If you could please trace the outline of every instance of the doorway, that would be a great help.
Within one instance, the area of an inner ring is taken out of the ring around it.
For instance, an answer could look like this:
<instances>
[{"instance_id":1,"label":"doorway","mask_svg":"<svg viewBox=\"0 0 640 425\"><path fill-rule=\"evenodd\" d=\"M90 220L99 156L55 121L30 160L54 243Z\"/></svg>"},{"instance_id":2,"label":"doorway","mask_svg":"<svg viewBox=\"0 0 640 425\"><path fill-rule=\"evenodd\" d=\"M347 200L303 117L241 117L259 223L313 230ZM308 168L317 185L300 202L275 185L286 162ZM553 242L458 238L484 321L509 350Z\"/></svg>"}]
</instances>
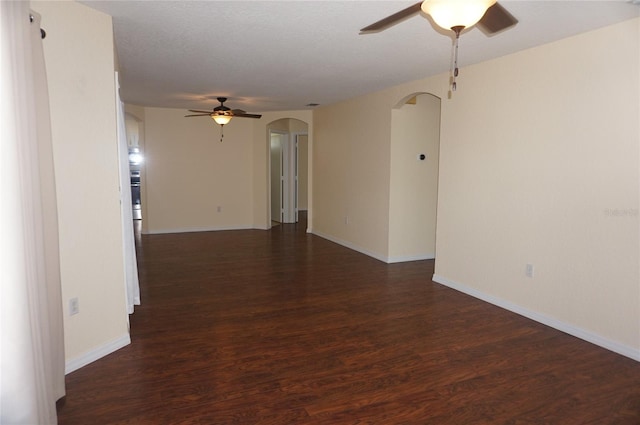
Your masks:
<instances>
[{"instance_id":1,"label":"doorway","mask_svg":"<svg viewBox=\"0 0 640 425\"><path fill-rule=\"evenodd\" d=\"M440 120L441 100L436 96L426 93L414 93L402 99L391 111L391 138L389 232L389 262L395 262L431 259L436 258L436 232L439 166Z\"/></svg>"},{"instance_id":2,"label":"doorway","mask_svg":"<svg viewBox=\"0 0 640 425\"><path fill-rule=\"evenodd\" d=\"M129 169L131 189L132 205L132 216L135 221L142 220L142 203L141 180L141 173L144 159L141 147L141 123L136 117L129 113L125 113L125 128L128 151Z\"/></svg>"},{"instance_id":3,"label":"doorway","mask_svg":"<svg viewBox=\"0 0 640 425\"><path fill-rule=\"evenodd\" d=\"M286 162L284 155L285 148L288 143L288 134L280 131L270 130L269 134L270 142L270 159L271 215L271 222L283 223L285 219L285 195L287 191L285 189L285 173L284 166Z\"/></svg>"},{"instance_id":4,"label":"doorway","mask_svg":"<svg viewBox=\"0 0 640 425\"><path fill-rule=\"evenodd\" d=\"M269 157L270 196L269 200L270 220L272 226L281 223L297 223L299 219L299 212L307 210L308 188L308 147L307 124L299 120L286 118L275 121L268 125L268 135L270 152Z\"/></svg>"}]
</instances>

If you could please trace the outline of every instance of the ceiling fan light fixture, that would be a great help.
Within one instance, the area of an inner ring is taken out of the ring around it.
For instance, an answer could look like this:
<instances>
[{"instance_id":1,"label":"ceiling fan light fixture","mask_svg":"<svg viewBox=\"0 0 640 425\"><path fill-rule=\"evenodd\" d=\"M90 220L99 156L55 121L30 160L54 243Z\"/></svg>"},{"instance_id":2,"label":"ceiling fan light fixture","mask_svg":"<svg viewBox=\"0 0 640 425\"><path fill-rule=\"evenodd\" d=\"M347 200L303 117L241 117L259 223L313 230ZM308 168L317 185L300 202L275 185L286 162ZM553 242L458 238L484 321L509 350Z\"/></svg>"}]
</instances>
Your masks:
<instances>
[{"instance_id":1,"label":"ceiling fan light fixture","mask_svg":"<svg viewBox=\"0 0 640 425\"><path fill-rule=\"evenodd\" d=\"M225 125L229 123L231 121L232 117L231 115L227 115L223 113L224 114L211 114L211 118L218 124L221 125Z\"/></svg>"},{"instance_id":2,"label":"ceiling fan light fixture","mask_svg":"<svg viewBox=\"0 0 640 425\"><path fill-rule=\"evenodd\" d=\"M446 30L450 30L456 27L461 27L468 28L476 24L483 16L489 7L496 3L496 0L425 0L421 7L424 12L430 15L436 24Z\"/></svg>"}]
</instances>

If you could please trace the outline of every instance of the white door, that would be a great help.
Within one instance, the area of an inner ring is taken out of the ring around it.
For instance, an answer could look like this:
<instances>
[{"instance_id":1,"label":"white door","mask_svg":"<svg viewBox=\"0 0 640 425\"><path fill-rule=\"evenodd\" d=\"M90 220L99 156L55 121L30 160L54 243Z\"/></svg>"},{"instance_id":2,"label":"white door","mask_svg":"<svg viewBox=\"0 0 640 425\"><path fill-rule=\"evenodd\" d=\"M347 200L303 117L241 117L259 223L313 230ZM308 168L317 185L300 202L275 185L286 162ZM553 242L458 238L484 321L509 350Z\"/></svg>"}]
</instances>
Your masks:
<instances>
[{"instance_id":1,"label":"white door","mask_svg":"<svg viewBox=\"0 0 640 425\"><path fill-rule=\"evenodd\" d=\"M298 211L308 211L308 135L305 133L296 135L297 143L297 187L296 206Z\"/></svg>"},{"instance_id":2,"label":"white door","mask_svg":"<svg viewBox=\"0 0 640 425\"><path fill-rule=\"evenodd\" d=\"M289 133L274 130L270 130L270 156L271 216L271 220L283 223L294 223L298 221L298 159L297 136L291 138Z\"/></svg>"},{"instance_id":3,"label":"white door","mask_svg":"<svg viewBox=\"0 0 640 425\"><path fill-rule=\"evenodd\" d=\"M297 221L296 208L296 172L297 152L295 140L293 140L287 136L283 141L282 158L282 197L283 223L294 223Z\"/></svg>"},{"instance_id":4,"label":"white door","mask_svg":"<svg viewBox=\"0 0 640 425\"><path fill-rule=\"evenodd\" d=\"M283 150L287 134L285 133L270 131L270 167L271 219L272 221L283 222L284 218L283 215L284 211L283 206L283 187L284 183L283 166Z\"/></svg>"}]
</instances>

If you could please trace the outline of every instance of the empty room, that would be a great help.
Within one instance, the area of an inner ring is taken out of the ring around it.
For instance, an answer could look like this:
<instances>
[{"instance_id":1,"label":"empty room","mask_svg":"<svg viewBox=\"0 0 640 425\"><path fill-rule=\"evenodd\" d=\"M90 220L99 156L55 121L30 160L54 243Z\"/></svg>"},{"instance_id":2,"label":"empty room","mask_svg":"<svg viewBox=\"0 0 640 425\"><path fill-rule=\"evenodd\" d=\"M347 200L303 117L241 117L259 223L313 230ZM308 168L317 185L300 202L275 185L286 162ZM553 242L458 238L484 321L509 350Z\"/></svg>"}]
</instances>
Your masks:
<instances>
[{"instance_id":1,"label":"empty room","mask_svg":"<svg viewBox=\"0 0 640 425\"><path fill-rule=\"evenodd\" d=\"M640 424L640 4L636 1L514 1L470 0L378 1L44 1L2 2L2 239L2 424Z\"/></svg>"}]
</instances>

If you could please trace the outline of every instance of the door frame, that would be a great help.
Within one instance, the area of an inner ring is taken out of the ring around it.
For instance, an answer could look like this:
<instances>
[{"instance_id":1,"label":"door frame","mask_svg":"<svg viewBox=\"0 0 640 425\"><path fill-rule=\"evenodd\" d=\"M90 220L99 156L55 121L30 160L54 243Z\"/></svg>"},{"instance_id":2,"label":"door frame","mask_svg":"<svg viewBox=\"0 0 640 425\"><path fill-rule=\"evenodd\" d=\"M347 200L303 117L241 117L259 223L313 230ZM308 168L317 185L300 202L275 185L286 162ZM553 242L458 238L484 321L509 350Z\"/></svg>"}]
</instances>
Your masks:
<instances>
[{"instance_id":1,"label":"door frame","mask_svg":"<svg viewBox=\"0 0 640 425\"><path fill-rule=\"evenodd\" d=\"M269 129L269 147L270 151L269 156L269 223L273 222L272 205L273 200L272 185L272 180L271 139L274 134L283 136L280 163L281 161L280 184L281 191L280 202L280 220L275 220L284 223L295 223L298 221L297 188L298 179L297 176L298 171L297 166L298 164L297 133L292 134L283 130L279 130Z\"/></svg>"},{"instance_id":2,"label":"door frame","mask_svg":"<svg viewBox=\"0 0 640 425\"><path fill-rule=\"evenodd\" d=\"M269 218L270 228L273 221L284 222L283 211L283 152L285 143L281 138L280 153L280 168L279 177L280 181L279 184L280 188L279 201L279 217L273 217L273 199L274 195L272 190L273 184L273 178L272 169L273 165L272 154L272 141L273 135L285 136L284 139L288 139L288 132L277 130L269 129L268 133L269 147L268 175L269 177Z\"/></svg>"}]
</instances>

